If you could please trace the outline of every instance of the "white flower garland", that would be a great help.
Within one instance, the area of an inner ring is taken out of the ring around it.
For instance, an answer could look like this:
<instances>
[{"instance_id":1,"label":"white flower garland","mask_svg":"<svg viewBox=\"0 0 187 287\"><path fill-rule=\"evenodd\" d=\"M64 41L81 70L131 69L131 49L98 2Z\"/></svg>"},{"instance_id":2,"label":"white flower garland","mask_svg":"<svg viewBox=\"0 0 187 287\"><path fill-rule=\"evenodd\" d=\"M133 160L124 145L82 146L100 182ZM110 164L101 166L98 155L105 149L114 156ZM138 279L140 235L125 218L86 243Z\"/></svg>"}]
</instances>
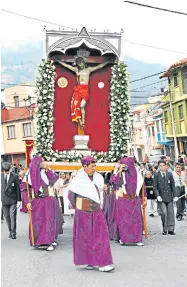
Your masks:
<instances>
[{"instance_id":1,"label":"white flower garland","mask_svg":"<svg viewBox=\"0 0 187 287\"><path fill-rule=\"evenodd\" d=\"M43 156L48 161L57 161L80 162L81 154L75 151L52 151L52 145L54 140L53 127L53 113L54 93L55 91L54 86L56 74L55 73L55 66L53 65L53 61L47 60L42 60L42 64L38 67L38 75L36 83L37 89L37 107L36 111L37 121L37 125L36 142L37 152ZM110 147L108 152L92 152L92 155L96 158L98 162L113 162L124 156L127 151L128 123L129 119L129 104L128 79L127 66L123 63L119 63L112 67L112 73L110 83L111 83L110 92L110 136L111 140Z\"/></svg>"}]
</instances>

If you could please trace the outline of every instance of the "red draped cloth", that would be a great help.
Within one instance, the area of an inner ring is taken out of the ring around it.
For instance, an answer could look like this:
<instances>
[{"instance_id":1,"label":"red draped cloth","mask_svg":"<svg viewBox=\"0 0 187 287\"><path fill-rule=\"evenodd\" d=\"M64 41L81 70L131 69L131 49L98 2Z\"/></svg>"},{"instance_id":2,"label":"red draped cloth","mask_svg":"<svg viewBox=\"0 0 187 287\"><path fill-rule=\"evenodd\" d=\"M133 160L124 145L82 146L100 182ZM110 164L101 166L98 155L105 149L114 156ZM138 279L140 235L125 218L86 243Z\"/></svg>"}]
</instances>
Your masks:
<instances>
[{"instance_id":1,"label":"red draped cloth","mask_svg":"<svg viewBox=\"0 0 187 287\"><path fill-rule=\"evenodd\" d=\"M79 120L81 117L81 109L80 111L81 101L84 99L87 103L88 99L88 85L84 84L80 84L76 86L75 85L73 95L71 103L71 115L73 123L74 121L78 122L78 118Z\"/></svg>"}]
</instances>

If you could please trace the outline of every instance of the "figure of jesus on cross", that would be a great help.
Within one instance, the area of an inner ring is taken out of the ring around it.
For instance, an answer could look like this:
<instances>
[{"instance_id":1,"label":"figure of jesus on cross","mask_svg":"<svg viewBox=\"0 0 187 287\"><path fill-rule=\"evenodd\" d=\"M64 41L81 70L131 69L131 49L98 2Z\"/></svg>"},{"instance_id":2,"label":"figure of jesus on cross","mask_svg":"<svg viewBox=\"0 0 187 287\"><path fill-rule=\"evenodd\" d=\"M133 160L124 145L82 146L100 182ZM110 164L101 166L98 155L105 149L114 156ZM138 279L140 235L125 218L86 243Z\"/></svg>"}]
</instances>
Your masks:
<instances>
[{"instance_id":1,"label":"figure of jesus on cross","mask_svg":"<svg viewBox=\"0 0 187 287\"><path fill-rule=\"evenodd\" d=\"M72 71L76 74L77 78L77 84L74 88L71 104L71 114L72 120L73 122L77 122L79 123L82 130L86 129L85 128L85 107L87 103L89 94L89 85L90 74L102 68L112 61L107 61L94 67L88 67L84 58L82 57L77 57L75 62L75 66L70 65L54 57L53 56L53 61L56 62Z\"/></svg>"}]
</instances>

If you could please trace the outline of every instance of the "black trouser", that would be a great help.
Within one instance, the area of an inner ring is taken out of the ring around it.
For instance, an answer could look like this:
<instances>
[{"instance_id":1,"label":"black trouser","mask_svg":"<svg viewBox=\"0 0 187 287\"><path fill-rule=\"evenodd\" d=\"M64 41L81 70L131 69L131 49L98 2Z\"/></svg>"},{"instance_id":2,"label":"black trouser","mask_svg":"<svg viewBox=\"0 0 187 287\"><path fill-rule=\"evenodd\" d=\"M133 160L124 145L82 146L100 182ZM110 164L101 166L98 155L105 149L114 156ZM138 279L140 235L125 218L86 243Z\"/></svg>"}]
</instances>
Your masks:
<instances>
[{"instance_id":1,"label":"black trouser","mask_svg":"<svg viewBox=\"0 0 187 287\"><path fill-rule=\"evenodd\" d=\"M158 209L159 207L162 223L164 233L165 232L170 231L174 231L175 227L175 223L174 210L173 202L166 203L164 202L158 202Z\"/></svg>"},{"instance_id":2,"label":"black trouser","mask_svg":"<svg viewBox=\"0 0 187 287\"><path fill-rule=\"evenodd\" d=\"M185 206L185 196L181 197L183 198L178 199L178 201L176 203L177 209L176 218L182 218L184 214ZM179 197L185 194L185 188L183 187L178 187L177 185L176 189L176 193L177 197Z\"/></svg>"},{"instance_id":3,"label":"black trouser","mask_svg":"<svg viewBox=\"0 0 187 287\"><path fill-rule=\"evenodd\" d=\"M3 208L1 206L1 221L4 220Z\"/></svg>"},{"instance_id":4,"label":"black trouser","mask_svg":"<svg viewBox=\"0 0 187 287\"><path fill-rule=\"evenodd\" d=\"M62 210L62 214L64 214L64 200L63 196L59 196L61 204Z\"/></svg>"},{"instance_id":5,"label":"black trouser","mask_svg":"<svg viewBox=\"0 0 187 287\"><path fill-rule=\"evenodd\" d=\"M181 198L177 201L176 205L177 207L177 212L176 217L178 218L183 217L185 208L185 196Z\"/></svg>"},{"instance_id":6,"label":"black trouser","mask_svg":"<svg viewBox=\"0 0 187 287\"><path fill-rule=\"evenodd\" d=\"M16 227L17 211L17 204L13 204L11 205L4 205L3 208L3 213L7 223L9 231L13 237L14 236L16 235Z\"/></svg>"}]
</instances>

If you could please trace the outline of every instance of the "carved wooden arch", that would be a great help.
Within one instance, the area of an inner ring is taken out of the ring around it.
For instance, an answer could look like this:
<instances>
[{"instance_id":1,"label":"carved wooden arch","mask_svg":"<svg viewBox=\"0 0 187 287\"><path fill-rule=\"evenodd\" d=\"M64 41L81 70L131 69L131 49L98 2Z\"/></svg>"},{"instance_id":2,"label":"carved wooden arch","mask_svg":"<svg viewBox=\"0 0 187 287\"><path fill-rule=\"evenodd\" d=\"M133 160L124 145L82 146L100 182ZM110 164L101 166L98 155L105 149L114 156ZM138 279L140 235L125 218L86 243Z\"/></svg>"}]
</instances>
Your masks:
<instances>
[{"instance_id":1,"label":"carved wooden arch","mask_svg":"<svg viewBox=\"0 0 187 287\"><path fill-rule=\"evenodd\" d=\"M79 48L82 44L83 42L89 49L89 46L93 46L91 47L98 50L102 53L100 54L103 55L109 53L113 53L119 60L119 53L115 47L110 43L107 40L103 39L101 40L100 38L88 37L81 38L80 36L75 36L77 37L64 38L57 41L49 47L48 52L47 50L47 55L48 55L52 52L57 51L61 52L65 54L68 49L75 47L75 48ZM59 48L60 49L55 49L57 46L65 42L70 41L73 39L79 39L79 41L75 44L69 45L69 47L65 48L63 52L63 50ZM95 46L86 41L86 38L93 40L97 42L99 42L107 46L110 49L105 52L95 44ZM82 39L82 43L77 47L76 46Z\"/></svg>"}]
</instances>

